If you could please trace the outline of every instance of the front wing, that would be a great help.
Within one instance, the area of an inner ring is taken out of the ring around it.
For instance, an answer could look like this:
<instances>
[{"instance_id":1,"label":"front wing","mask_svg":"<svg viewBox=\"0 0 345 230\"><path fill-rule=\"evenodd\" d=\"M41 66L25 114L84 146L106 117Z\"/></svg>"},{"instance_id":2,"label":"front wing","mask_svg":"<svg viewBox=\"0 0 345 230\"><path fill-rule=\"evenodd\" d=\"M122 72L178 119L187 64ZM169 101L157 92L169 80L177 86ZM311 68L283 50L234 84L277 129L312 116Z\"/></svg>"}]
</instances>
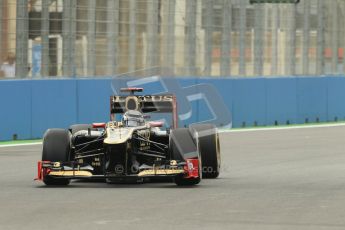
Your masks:
<instances>
[{"instance_id":1,"label":"front wing","mask_svg":"<svg viewBox=\"0 0 345 230\"><path fill-rule=\"evenodd\" d=\"M180 175L186 178L199 178L199 159L186 159L186 162L177 163L176 165L169 164L153 168L140 170L137 174L124 175L110 174L95 175L89 167L84 167L80 165L76 162L62 162L40 161L38 163L38 174L35 180L43 181L46 176L54 178L77 179L104 179L108 178L117 179L123 179L130 178L134 179L149 178L155 178L168 177L172 178Z\"/></svg>"}]
</instances>

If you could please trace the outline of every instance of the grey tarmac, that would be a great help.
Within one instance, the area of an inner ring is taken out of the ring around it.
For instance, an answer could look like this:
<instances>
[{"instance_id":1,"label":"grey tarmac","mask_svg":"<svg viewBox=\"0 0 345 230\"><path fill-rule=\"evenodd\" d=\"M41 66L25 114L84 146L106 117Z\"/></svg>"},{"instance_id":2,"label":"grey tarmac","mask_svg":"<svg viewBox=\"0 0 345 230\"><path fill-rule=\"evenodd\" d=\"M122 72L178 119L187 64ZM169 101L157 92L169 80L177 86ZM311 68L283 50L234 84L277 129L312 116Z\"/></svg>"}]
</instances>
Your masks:
<instances>
[{"instance_id":1,"label":"grey tarmac","mask_svg":"<svg viewBox=\"0 0 345 230\"><path fill-rule=\"evenodd\" d=\"M0 148L0 230L79 229L240 229L268 230L273 229L306 229L310 230L327 229L345 229L345 127L324 127L322 128L252 131L244 132L221 133L222 171L218 179L202 181L200 185L192 187L178 187L171 183L156 183L120 185L110 185L98 182L74 181L67 187L47 187L33 180L37 173L36 165L41 155L41 145L6 147Z\"/></svg>"}]
</instances>

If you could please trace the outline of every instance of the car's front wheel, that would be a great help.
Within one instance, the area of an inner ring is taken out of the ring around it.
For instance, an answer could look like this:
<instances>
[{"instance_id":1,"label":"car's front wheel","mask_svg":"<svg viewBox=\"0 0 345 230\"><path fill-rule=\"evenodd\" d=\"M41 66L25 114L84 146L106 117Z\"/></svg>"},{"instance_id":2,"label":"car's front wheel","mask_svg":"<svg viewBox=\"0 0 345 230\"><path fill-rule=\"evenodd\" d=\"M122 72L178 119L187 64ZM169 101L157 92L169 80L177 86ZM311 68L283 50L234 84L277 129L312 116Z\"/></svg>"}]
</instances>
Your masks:
<instances>
[{"instance_id":1,"label":"car's front wheel","mask_svg":"<svg viewBox=\"0 0 345 230\"><path fill-rule=\"evenodd\" d=\"M202 167L202 172L203 178L216 178L219 176L221 163L220 148L219 136L216 127L212 124L192 124L189 128L193 136L195 142L199 142L200 152L202 160L203 158Z\"/></svg>"},{"instance_id":2,"label":"car's front wheel","mask_svg":"<svg viewBox=\"0 0 345 230\"><path fill-rule=\"evenodd\" d=\"M175 183L180 186L193 185L200 183L202 175L201 174L201 160L198 144L193 141L191 134L187 128L176 129L171 131L170 136L170 141L169 146L171 157L176 160L197 159L199 163L198 168L198 178L186 178L182 175L176 176L175 179Z\"/></svg>"},{"instance_id":3,"label":"car's front wheel","mask_svg":"<svg viewBox=\"0 0 345 230\"><path fill-rule=\"evenodd\" d=\"M64 162L69 161L70 148L71 144L70 145L71 135L68 130L60 129L48 129L45 134L43 140L42 162L43 161L60 162ZM46 185L67 185L71 182L69 179L61 178L54 178L48 175L46 175L43 180Z\"/></svg>"}]
</instances>

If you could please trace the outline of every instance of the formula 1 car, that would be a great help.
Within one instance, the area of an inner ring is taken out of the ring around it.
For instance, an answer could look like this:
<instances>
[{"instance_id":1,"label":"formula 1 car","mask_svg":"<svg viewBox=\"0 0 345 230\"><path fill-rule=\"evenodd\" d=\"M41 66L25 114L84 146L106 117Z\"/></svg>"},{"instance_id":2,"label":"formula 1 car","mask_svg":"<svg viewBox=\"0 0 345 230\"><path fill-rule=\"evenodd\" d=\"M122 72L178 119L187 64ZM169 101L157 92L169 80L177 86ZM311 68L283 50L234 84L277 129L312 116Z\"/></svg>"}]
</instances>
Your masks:
<instances>
[{"instance_id":1,"label":"formula 1 car","mask_svg":"<svg viewBox=\"0 0 345 230\"><path fill-rule=\"evenodd\" d=\"M129 95L111 96L110 100L111 112L111 120L106 123L80 124L73 125L66 129L48 129L44 135L43 142L42 160L38 162L38 175L36 180L41 180L47 185L68 185L71 179L102 179L109 183L135 183L146 182L162 177L170 178L178 185L194 185L199 183L202 178L217 178L220 170L220 147L217 129L213 124L194 124L186 128L177 128L177 106L175 96L171 94L157 95L135 95L135 92L142 92L143 88L125 88L120 91L129 93ZM148 121L147 113L169 113L173 119L170 127L163 129L163 122L159 121L152 122Z\"/></svg>"}]
</instances>

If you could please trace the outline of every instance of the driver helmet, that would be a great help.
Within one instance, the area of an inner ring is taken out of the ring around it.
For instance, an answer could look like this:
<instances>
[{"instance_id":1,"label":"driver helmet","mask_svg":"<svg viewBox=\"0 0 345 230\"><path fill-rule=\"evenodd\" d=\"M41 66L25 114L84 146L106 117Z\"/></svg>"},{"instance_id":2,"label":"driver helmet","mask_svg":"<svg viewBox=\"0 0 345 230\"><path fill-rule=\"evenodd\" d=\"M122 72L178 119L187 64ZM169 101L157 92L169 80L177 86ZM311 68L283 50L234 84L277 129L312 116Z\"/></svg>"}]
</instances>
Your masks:
<instances>
[{"instance_id":1,"label":"driver helmet","mask_svg":"<svg viewBox=\"0 0 345 230\"><path fill-rule=\"evenodd\" d=\"M134 110L127 110L129 111L125 112L122 118L122 122L124 126L128 127L132 127L141 126L145 124L145 122L143 114L141 112Z\"/></svg>"}]
</instances>

